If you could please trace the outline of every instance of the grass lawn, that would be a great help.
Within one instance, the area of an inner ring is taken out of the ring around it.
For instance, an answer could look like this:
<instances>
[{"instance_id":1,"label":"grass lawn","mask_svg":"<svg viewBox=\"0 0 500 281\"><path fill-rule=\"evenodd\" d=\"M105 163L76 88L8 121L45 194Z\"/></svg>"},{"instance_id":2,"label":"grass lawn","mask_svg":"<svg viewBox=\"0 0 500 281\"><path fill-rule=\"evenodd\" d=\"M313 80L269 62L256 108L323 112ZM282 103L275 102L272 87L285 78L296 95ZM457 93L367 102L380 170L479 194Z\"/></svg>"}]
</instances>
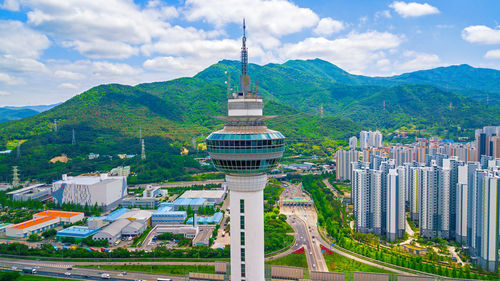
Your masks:
<instances>
[{"instance_id":1,"label":"grass lawn","mask_svg":"<svg viewBox=\"0 0 500 281\"><path fill-rule=\"evenodd\" d=\"M80 266L83 267L97 268L109 270L125 271L148 272L148 273L152 272L157 274L161 274L184 275L189 272L208 273L215 273L215 267L211 265L141 265L136 265L131 265L90 265Z\"/></svg>"},{"instance_id":2,"label":"grass lawn","mask_svg":"<svg viewBox=\"0 0 500 281\"><path fill-rule=\"evenodd\" d=\"M362 263L351 259L349 259L336 253L332 253L331 255L324 254L325 259L328 268L330 272L364 272L387 273L391 273L388 271L371 266Z\"/></svg>"},{"instance_id":3,"label":"grass lawn","mask_svg":"<svg viewBox=\"0 0 500 281\"><path fill-rule=\"evenodd\" d=\"M307 260L305 254L293 254L293 253L286 256L268 261L266 261L266 264L272 265L293 266L297 267L308 268Z\"/></svg>"}]
</instances>

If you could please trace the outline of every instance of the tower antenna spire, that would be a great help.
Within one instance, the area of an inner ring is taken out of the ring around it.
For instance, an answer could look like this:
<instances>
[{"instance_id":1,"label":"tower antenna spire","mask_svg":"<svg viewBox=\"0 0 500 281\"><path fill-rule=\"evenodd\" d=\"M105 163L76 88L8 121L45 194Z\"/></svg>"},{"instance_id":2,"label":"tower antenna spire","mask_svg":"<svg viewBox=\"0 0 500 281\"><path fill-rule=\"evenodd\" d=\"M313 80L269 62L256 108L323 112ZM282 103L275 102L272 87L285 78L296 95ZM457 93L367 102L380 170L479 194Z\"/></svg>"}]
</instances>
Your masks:
<instances>
[{"instance_id":1,"label":"tower antenna spire","mask_svg":"<svg viewBox=\"0 0 500 281\"><path fill-rule=\"evenodd\" d=\"M250 90L250 78L248 74L248 51L246 45L246 28L245 19L243 19L243 35L242 39L241 58L241 68L242 66L241 73L240 84L244 97Z\"/></svg>"}]
</instances>

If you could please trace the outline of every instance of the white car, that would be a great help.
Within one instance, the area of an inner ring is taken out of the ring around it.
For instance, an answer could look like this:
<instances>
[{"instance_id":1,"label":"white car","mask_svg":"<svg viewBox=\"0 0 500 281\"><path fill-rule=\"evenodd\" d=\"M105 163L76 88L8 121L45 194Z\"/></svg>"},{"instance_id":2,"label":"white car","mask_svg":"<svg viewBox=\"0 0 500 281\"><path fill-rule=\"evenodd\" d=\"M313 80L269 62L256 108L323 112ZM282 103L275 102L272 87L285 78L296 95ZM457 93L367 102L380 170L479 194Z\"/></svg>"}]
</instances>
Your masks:
<instances>
[{"instance_id":1,"label":"white car","mask_svg":"<svg viewBox=\"0 0 500 281\"><path fill-rule=\"evenodd\" d=\"M67 276L71 276L71 272L65 272L64 274Z\"/></svg>"}]
</instances>

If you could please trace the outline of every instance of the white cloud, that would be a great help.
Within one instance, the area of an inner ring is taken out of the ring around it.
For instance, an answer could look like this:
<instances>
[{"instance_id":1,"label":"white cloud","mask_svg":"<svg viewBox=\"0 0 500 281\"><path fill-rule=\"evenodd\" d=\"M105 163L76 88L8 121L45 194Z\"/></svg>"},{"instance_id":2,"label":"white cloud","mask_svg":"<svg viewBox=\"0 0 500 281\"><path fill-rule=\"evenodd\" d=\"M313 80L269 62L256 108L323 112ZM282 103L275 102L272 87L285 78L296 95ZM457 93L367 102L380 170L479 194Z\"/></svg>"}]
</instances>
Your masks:
<instances>
[{"instance_id":1,"label":"white cloud","mask_svg":"<svg viewBox=\"0 0 500 281\"><path fill-rule=\"evenodd\" d=\"M408 58L410 58L409 60L397 65L397 69L404 71L413 71L417 70L428 69L440 66L441 63L438 55L435 54L421 53L413 51L406 51L403 55Z\"/></svg>"},{"instance_id":2,"label":"white cloud","mask_svg":"<svg viewBox=\"0 0 500 281\"><path fill-rule=\"evenodd\" d=\"M314 34L326 36L340 31L344 29L344 24L340 21L338 21L328 17L329 18L322 18L314 30Z\"/></svg>"},{"instance_id":3,"label":"white cloud","mask_svg":"<svg viewBox=\"0 0 500 281\"><path fill-rule=\"evenodd\" d=\"M345 37L331 40L322 37L308 38L295 44L285 44L280 51L283 60L292 59L310 59L319 58L327 60L351 72L360 73L368 67L372 63L385 57L384 51L388 51L399 46L402 40L399 36L386 32L370 31L365 33L358 33L352 32Z\"/></svg>"},{"instance_id":4,"label":"white cloud","mask_svg":"<svg viewBox=\"0 0 500 281\"><path fill-rule=\"evenodd\" d=\"M389 10L385 10L381 11L377 11L375 14L375 19L382 18L392 18L392 16Z\"/></svg>"},{"instance_id":5,"label":"white cloud","mask_svg":"<svg viewBox=\"0 0 500 281\"><path fill-rule=\"evenodd\" d=\"M17 72L25 72L38 73L49 72L45 65L37 60L29 58L24 58L18 57L11 55L0 55L0 69L8 71Z\"/></svg>"},{"instance_id":6,"label":"white cloud","mask_svg":"<svg viewBox=\"0 0 500 281\"><path fill-rule=\"evenodd\" d=\"M69 71L61 70L59 70L54 72L54 75L59 78L71 80L81 80L85 78L85 74L84 76L83 74Z\"/></svg>"},{"instance_id":7,"label":"white cloud","mask_svg":"<svg viewBox=\"0 0 500 281\"><path fill-rule=\"evenodd\" d=\"M491 50L487 51L487 52L484 57L488 59L500 59L500 49L494 49L496 50Z\"/></svg>"},{"instance_id":8,"label":"white cloud","mask_svg":"<svg viewBox=\"0 0 500 281\"><path fill-rule=\"evenodd\" d=\"M98 1L76 0L55 1L51 0L26 1L24 5L30 10L27 14L29 24L37 29L45 32L57 40L65 43L65 47L72 47L86 56L93 58L126 58L137 54L137 45L152 42L153 38L161 36L169 26L165 20L178 16L178 12L174 7L166 6L157 1L152 2L143 9L130 0L114 0ZM116 47L115 52L110 51L114 45Z\"/></svg>"},{"instance_id":9,"label":"white cloud","mask_svg":"<svg viewBox=\"0 0 500 281\"><path fill-rule=\"evenodd\" d=\"M198 60L188 59L180 57L175 57L167 56L165 57L158 57L151 59L146 60L143 64L143 68L150 70L161 72L167 75L184 76L190 76L195 74L200 71L211 63L200 63Z\"/></svg>"},{"instance_id":10,"label":"white cloud","mask_svg":"<svg viewBox=\"0 0 500 281\"><path fill-rule=\"evenodd\" d=\"M17 57L32 58L38 58L41 54L43 50L47 49L50 45L49 39L44 35L25 26L25 24L19 21L8 21L0 20L0 54L4 54L13 55Z\"/></svg>"},{"instance_id":11,"label":"white cloud","mask_svg":"<svg viewBox=\"0 0 500 281\"><path fill-rule=\"evenodd\" d=\"M98 76L125 76L138 74L142 72L142 69L135 68L127 64L121 63L113 63L102 61L92 62L93 70L93 75Z\"/></svg>"},{"instance_id":12,"label":"white cloud","mask_svg":"<svg viewBox=\"0 0 500 281\"><path fill-rule=\"evenodd\" d=\"M440 12L437 8L427 3L422 3L424 4L413 2L408 3L400 1L395 1L388 6L393 9L401 16L405 18L410 17L418 17L426 15L436 14Z\"/></svg>"},{"instance_id":13,"label":"white cloud","mask_svg":"<svg viewBox=\"0 0 500 281\"><path fill-rule=\"evenodd\" d=\"M1 3L0 5L0 9L3 9L11 11L19 11L20 5L18 0L4 0L2 5Z\"/></svg>"},{"instance_id":14,"label":"white cloud","mask_svg":"<svg viewBox=\"0 0 500 281\"><path fill-rule=\"evenodd\" d=\"M22 79L14 77L11 76L11 75L4 73L0 73L0 83L1 83L12 86L13 85L18 85L26 83L22 80Z\"/></svg>"},{"instance_id":15,"label":"white cloud","mask_svg":"<svg viewBox=\"0 0 500 281\"><path fill-rule=\"evenodd\" d=\"M58 84L57 88L64 89L75 89L79 88L75 85L70 83L63 83L59 85Z\"/></svg>"},{"instance_id":16,"label":"white cloud","mask_svg":"<svg viewBox=\"0 0 500 281\"><path fill-rule=\"evenodd\" d=\"M256 0L243 1L237 0L214 0L210 1L202 0L187 0L184 14L189 21L204 20L220 28L230 23L241 24L243 16L251 27L251 33L263 33L277 37L298 32L306 28L314 27L319 22L319 17L310 9L300 7L291 2L283 0L268 0L270 1Z\"/></svg>"},{"instance_id":17,"label":"white cloud","mask_svg":"<svg viewBox=\"0 0 500 281\"><path fill-rule=\"evenodd\" d=\"M81 41L77 40L75 41L63 42L63 46L68 47L72 47L85 56L91 58L106 58L121 59L125 59L138 54L138 48L130 45L126 43L115 41L111 41L96 39L98 40L86 41Z\"/></svg>"},{"instance_id":18,"label":"white cloud","mask_svg":"<svg viewBox=\"0 0 500 281\"><path fill-rule=\"evenodd\" d=\"M489 27L482 25L477 25L475 26L469 26L465 28L462 32L462 38L467 41L472 43L491 44L500 44L500 26L498 26L496 30Z\"/></svg>"},{"instance_id":19,"label":"white cloud","mask_svg":"<svg viewBox=\"0 0 500 281\"><path fill-rule=\"evenodd\" d=\"M0 90L0 96L7 96L11 95L9 92L3 91Z\"/></svg>"}]
</instances>

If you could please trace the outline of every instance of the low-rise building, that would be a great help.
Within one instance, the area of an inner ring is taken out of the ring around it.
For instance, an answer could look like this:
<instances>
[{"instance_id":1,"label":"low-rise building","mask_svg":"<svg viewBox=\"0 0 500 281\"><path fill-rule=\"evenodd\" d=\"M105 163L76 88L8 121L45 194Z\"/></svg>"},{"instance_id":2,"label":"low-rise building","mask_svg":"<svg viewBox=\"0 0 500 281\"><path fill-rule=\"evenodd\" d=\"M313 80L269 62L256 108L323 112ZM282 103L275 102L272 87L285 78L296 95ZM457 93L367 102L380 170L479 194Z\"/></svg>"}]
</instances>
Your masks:
<instances>
[{"instance_id":1,"label":"low-rise building","mask_svg":"<svg viewBox=\"0 0 500 281\"><path fill-rule=\"evenodd\" d=\"M27 237L32 234L37 234L52 228L62 225L71 224L80 221L84 219L84 213L78 212L73 212L50 210L40 212L33 215L33 219L13 225L7 226L5 232L8 237L22 238Z\"/></svg>"},{"instance_id":2,"label":"low-rise building","mask_svg":"<svg viewBox=\"0 0 500 281\"><path fill-rule=\"evenodd\" d=\"M178 224L182 223L186 220L187 216L187 215L186 211L175 211L173 205L170 203L162 203L159 209L152 213L151 224L154 226L158 225L171 224Z\"/></svg>"},{"instance_id":3,"label":"low-rise building","mask_svg":"<svg viewBox=\"0 0 500 281\"><path fill-rule=\"evenodd\" d=\"M17 201L39 200L43 201L51 198L51 186L43 184L36 184L16 190L8 192L7 194L12 200Z\"/></svg>"},{"instance_id":4,"label":"low-rise building","mask_svg":"<svg viewBox=\"0 0 500 281\"><path fill-rule=\"evenodd\" d=\"M148 198L155 197L159 197L163 196L168 195L168 190L162 190L160 186L147 186L147 187L143 192L143 197Z\"/></svg>"},{"instance_id":5,"label":"low-rise building","mask_svg":"<svg viewBox=\"0 0 500 281\"><path fill-rule=\"evenodd\" d=\"M82 240L82 239L86 238L95 234L100 230L98 229L93 229L89 227L81 226L72 226L67 228L63 229L57 231L56 237L59 241L60 240L64 238L74 238L77 242Z\"/></svg>"},{"instance_id":6,"label":"low-rise building","mask_svg":"<svg viewBox=\"0 0 500 281\"><path fill-rule=\"evenodd\" d=\"M120 204L122 207L129 208L133 208L138 207L136 208L154 209L158 207L160 203L160 199L153 197L134 197L136 196L132 197L124 198Z\"/></svg>"},{"instance_id":7,"label":"low-rise building","mask_svg":"<svg viewBox=\"0 0 500 281\"><path fill-rule=\"evenodd\" d=\"M214 190L188 190L183 193L179 198L184 199L197 199L199 198L206 199L209 203L220 204L222 203L226 195L227 191L226 189L218 189Z\"/></svg>"},{"instance_id":8,"label":"low-rise building","mask_svg":"<svg viewBox=\"0 0 500 281\"><path fill-rule=\"evenodd\" d=\"M96 234L93 236L93 240L97 241L102 240L107 240L109 244L110 243L113 243L120 239L122 234L122 230L131 223L129 220L125 219L119 219L105 227Z\"/></svg>"},{"instance_id":9,"label":"low-rise building","mask_svg":"<svg viewBox=\"0 0 500 281\"><path fill-rule=\"evenodd\" d=\"M133 237L141 235L145 230L146 229L146 225L144 222L140 221L132 221L132 222L127 225L127 226L123 228L122 233L121 232L122 237Z\"/></svg>"},{"instance_id":10,"label":"low-rise building","mask_svg":"<svg viewBox=\"0 0 500 281\"><path fill-rule=\"evenodd\" d=\"M221 212L216 212L214 215L210 216L196 216L196 220L197 224L219 224L223 217L223 213ZM186 224L193 224L193 217L191 217L187 220Z\"/></svg>"},{"instance_id":11,"label":"low-rise building","mask_svg":"<svg viewBox=\"0 0 500 281\"><path fill-rule=\"evenodd\" d=\"M0 233L5 233L7 227L13 224L11 223L0 223Z\"/></svg>"},{"instance_id":12,"label":"low-rise building","mask_svg":"<svg viewBox=\"0 0 500 281\"><path fill-rule=\"evenodd\" d=\"M173 202L173 206L175 210L179 210L182 209L187 210L189 207L193 210L197 210L201 207L205 207L208 203L207 199L203 198L178 198L177 200Z\"/></svg>"}]
</instances>

